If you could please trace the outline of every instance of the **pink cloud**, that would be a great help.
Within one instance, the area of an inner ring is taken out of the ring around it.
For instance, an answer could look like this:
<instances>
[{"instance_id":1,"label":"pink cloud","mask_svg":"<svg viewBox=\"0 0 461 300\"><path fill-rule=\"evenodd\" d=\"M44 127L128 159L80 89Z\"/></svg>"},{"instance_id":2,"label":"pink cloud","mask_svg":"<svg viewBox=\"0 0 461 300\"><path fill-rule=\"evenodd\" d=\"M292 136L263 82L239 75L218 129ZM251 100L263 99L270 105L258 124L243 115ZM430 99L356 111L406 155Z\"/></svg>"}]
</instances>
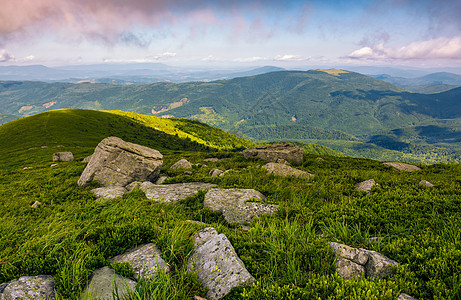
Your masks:
<instances>
[{"instance_id":1,"label":"pink cloud","mask_svg":"<svg viewBox=\"0 0 461 300\"><path fill-rule=\"evenodd\" d=\"M6 50L5 49L1 49L3 50L0 50L0 62L6 62L12 60L13 60L16 58Z\"/></svg>"},{"instance_id":2,"label":"pink cloud","mask_svg":"<svg viewBox=\"0 0 461 300\"><path fill-rule=\"evenodd\" d=\"M406 46L396 47L385 47L384 43L380 43L372 47L364 47L354 51L347 56L348 58L357 59L373 60L392 59L461 59L461 37L455 37L451 38L443 37L441 38L433 39L425 41L414 42Z\"/></svg>"}]
</instances>

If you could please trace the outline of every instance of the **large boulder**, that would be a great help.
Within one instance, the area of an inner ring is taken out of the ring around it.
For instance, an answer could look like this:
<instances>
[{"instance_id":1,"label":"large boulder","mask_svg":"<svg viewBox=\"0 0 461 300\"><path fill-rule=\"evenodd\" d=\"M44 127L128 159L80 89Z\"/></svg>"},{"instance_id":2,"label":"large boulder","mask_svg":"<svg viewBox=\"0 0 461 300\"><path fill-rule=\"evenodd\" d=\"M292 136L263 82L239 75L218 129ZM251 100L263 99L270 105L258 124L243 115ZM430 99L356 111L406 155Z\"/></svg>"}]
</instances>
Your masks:
<instances>
[{"instance_id":1,"label":"large boulder","mask_svg":"<svg viewBox=\"0 0 461 300\"><path fill-rule=\"evenodd\" d=\"M96 148L91 158L78 181L79 185L84 186L93 180L98 182L103 186L125 186L134 181L153 181L158 177L163 162L162 160L163 156L159 151L143 146L123 141L122 139L115 137L109 137L102 140Z\"/></svg>"},{"instance_id":2,"label":"large boulder","mask_svg":"<svg viewBox=\"0 0 461 300\"><path fill-rule=\"evenodd\" d=\"M129 262L131 266L134 273L134 278L138 281L139 275L148 277L154 274L160 270L165 272L169 272L169 268L167 264L160 256L160 251L155 244L148 244L142 245L133 248L120 255L116 256L111 259L111 262L120 263Z\"/></svg>"},{"instance_id":3,"label":"large boulder","mask_svg":"<svg viewBox=\"0 0 461 300\"><path fill-rule=\"evenodd\" d=\"M112 269L106 266L96 270L93 273L90 281L81 294L80 299L87 300L97 299L106 300L113 300L113 293L116 292L120 299L125 299L128 295L129 290L133 290L136 286L136 282L122 276L118 274Z\"/></svg>"},{"instance_id":4,"label":"large boulder","mask_svg":"<svg viewBox=\"0 0 461 300\"><path fill-rule=\"evenodd\" d=\"M288 165L280 163L273 163L271 162L261 167L266 170L268 174L273 174L278 176L289 177L293 177L307 179L312 178L315 176L314 175L304 171L293 168Z\"/></svg>"},{"instance_id":5,"label":"large boulder","mask_svg":"<svg viewBox=\"0 0 461 300\"><path fill-rule=\"evenodd\" d=\"M284 160L290 163L300 165L303 161L303 148L289 143L276 143L267 145L259 146L255 148L247 149L242 152L245 159L252 158L258 158L270 162L277 162L281 160Z\"/></svg>"},{"instance_id":6,"label":"large boulder","mask_svg":"<svg viewBox=\"0 0 461 300\"><path fill-rule=\"evenodd\" d=\"M254 277L249 273L241 259L238 256L228 238L223 234L218 234L214 228L209 227L197 232L194 236L194 248L188 261L188 269L196 274L199 281L208 289L207 296L207 300L213 300L220 299L226 296L233 287L244 287L252 285L255 281Z\"/></svg>"},{"instance_id":7,"label":"large boulder","mask_svg":"<svg viewBox=\"0 0 461 300\"><path fill-rule=\"evenodd\" d=\"M74 158L72 152L56 152L58 153L54 153L52 159L54 161L69 162L74 160Z\"/></svg>"},{"instance_id":8,"label":"large boulder","mask_svg":"<svg viewBox=\"0 0 461 300\"><path fill-rule=\"evenodd\" d=\"M370 179L356 184L355 187L357 191L363 191L369 193L372 189L372 188L376 186L377 186L379 189L380 185L376 183L374 179Z\"/></svg>"},{"instance_id":9,"label":"large boulder","mask_svg":"<svg viewBox=\"0 0 461 300\"><path fill-rule=\"evenodd\" d=\"M110 200L119 199L123 197L123 195L128 191L123 187L119 187L115 186L117 187L104 187L93 189L90 191L95 194L98 202L104 202Z\"/></svg>"},{"instance_id":10,"label":"large boulder","mask_svg":"<svg viewBox=\"0 0 461 300\"><path fill-rule=\"evenodd\" d=\"M278 209L278 205L268 204L256 202L250 202L252 199L257 201L265 199L265 196L258 191L251 189L240 189L234 188L228 189L212 188L206 193L204 201L204 207L213 211L217 211L222 213L227 222L231 224L235 223L243 225L251 222L256 217L262 214L274 214Z\"/></svg>"},{"instance_id":11,"label":"large boulder","mask_svg":"<svg viewBox=\"0 0 461 300\"><path fill-rule=\"evenodd\" d=\"M192 169L192 165L189 161L185 159L181 159L171 166L170 169L173 170L179 169L188 170Z\"/></svg>"},{"instance_id":12,"label":"large boulder","mask_svg":"<svg viewBox=\"0 0 461 300\"><path fill-rule=\"evenodd\" d=\"M386 162L382 164L385 166L392 167L394 170L399 171L405 171L410 172L422 170L419 167L412 165L404 163L398 162Z\"/></svg>"},{"instance_id":13,"label":"large boulder","mask_svg":"<svg viewBox=\"0 0 461 300\"><path fill-rule=\"evenodd\" d=\"M2 285L0 289L0 299L6 300L23 299L39 300L44 299L55 299L55 282L52 276L46 275L39 275L37 276L25 276Z\"/></svg>"},{"instance_id":14,"label":"large boulder","mask_svg":"<svg viewBox=\"0 0 461 300\"><path fill-rule=\"evenodd\" d=\"M165 203L178 201L179 200L184 199L190 196L194 196L196 194L201 190L207 191L211 188L213 184L208 183L196 182L185 183L171 184L167 184L157 185L150 182L138 183L139 188L143 191L148 199Z\"/></svg>"}]
</instances>

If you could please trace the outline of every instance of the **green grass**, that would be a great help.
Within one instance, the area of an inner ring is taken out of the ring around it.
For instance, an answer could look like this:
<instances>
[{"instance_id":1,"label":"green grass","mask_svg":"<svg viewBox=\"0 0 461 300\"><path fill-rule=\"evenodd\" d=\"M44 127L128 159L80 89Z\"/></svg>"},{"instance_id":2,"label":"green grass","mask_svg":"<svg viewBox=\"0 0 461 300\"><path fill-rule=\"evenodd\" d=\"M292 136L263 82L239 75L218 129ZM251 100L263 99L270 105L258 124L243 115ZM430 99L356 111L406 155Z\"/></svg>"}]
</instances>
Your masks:
<instances>
[{"instance_id":1,"label":"green grass","mask_svg":"<svg viewBox=\"0 0 461 300\"><path fill-rule=\"evenodd\" d=\"M90 153L109 124L114 124L113 135L132 134L116 114L108 114L108 119L92 125L93 133L57 126L64 120L79 118L79 112L50 117L47 128L42 114L28 119L43 125L27 128L19 126L21 120L0 127L0 283L27 275L49 274L55 277L58 296L62 299L77 299L94 269L110 264L109 259L136 245L151 242L158 246L171 271L143 281L131 294L130 299L190 299L195 295L205 296L206 292L197 281L194 275L187 272L186 261L192 249L192 234L205 226L185 222L190 219L205 222L227 235L241 259L258 282L251 287L234 289L225 299L395 299L402 291L420 299L460 299L461 280L461 166L455 163L422 165L422 171L411 173L396 172L374 160L322 155L323 161L317 161L318 154L306 154L301 169L315 174L313 181L267 175L259 166L265 162L257 160L245 160L240 153L224 152L195 151L192 140L182 149L177 149L175 140L171 143L172 149L158 148L164 155L164 172L172 176L167 182L207 181L222 187L254 188L267 196L265 202L279 204L281 209L274 216L264 216L254 221L252 230L245 232L236 226L227 224L221 215L203 208L204 192L174 204L161 204L147 199L141 191L135 190L121 199L99 204L89 190L75 184L86 165L80 160ZM335 273L334 256L327 244L332 240L381 252L400 263L393 277L372 281L362 278L345 282ZM193 167L191 176L166 169L183 156L194 164L208 157L230 158L216 162L206 162L207 167ZM76 160L50 168L52 153L67 150L74 152ZM372 178L383 188L375 189L370 194L354 191L354 184ZM208 174L211 168L235 170L224 177L211 178ZM97 112L91 120L91 112L82 121L80 129L85 129L89 121L95 122L106 113ZM161 138L152 141L140 133L139 143L161 147ZM417 184L424 178L436 186L430 190ZM385 237L378 243L369 243L368 237ZM43 204L36 210L30 206L36 199ZM53 129L50 136L43 132L44 128ZM116 270L128 276L122 265Z\"/></svg>"}]
</instances>

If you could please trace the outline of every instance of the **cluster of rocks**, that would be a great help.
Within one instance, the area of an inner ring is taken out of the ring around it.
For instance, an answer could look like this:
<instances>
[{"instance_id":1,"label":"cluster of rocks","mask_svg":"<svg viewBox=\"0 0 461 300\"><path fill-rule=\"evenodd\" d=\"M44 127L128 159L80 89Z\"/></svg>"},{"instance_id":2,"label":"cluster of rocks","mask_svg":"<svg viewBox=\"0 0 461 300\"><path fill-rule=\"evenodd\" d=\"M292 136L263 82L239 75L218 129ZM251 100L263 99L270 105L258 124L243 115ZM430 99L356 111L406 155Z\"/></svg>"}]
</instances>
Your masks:
<instances>
[{"instance_id":1,"label":"cluster of rocks","mask_svg":"<svg viewBox=\"0 0 461 300\"><path fill-rule=\"evenodd\" d=\"M362 191L368 193L375 187L379 189L381 189L381 187L374 179L370 179L356 184L354 188L358 191ZM429 188L431 188L435 186L433 184L426 180L421 180L419 183L419 185Z\"/></svg>"}]
</instances>

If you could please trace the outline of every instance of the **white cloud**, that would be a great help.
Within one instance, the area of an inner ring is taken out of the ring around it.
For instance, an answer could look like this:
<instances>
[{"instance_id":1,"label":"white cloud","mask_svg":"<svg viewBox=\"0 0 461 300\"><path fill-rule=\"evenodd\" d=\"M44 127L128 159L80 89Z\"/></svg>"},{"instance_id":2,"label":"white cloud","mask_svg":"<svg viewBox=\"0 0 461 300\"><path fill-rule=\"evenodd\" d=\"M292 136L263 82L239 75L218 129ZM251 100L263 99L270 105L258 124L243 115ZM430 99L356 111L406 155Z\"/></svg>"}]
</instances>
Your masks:
<instances>
[{"instance_id":1,"label":"white cloud","mask_svg":"<svg viewBox=\"0 0 461 300\"><path fill-rule=\"evenodd\" d=\"M13 60L16 58L6 50L5 49L1 49L3 50L0 50L0 62L7 62L11 60Z\"/></svg>"},{"instance_id":2,"label":"white cloud","mask_svg":"<svg viewBox=\"0 0 461 300\"><path fill-rule=\"evenodd\" d=\"M251 57L243 58L237 58L232 61L236 62L255 62L260 61L267 60L267 58L255 56Z\"/></svg>"},{"instance_id":3,"label":"white cloud","mask_svg":"<svg viewBox=\"0 0 461 300\"><path fill-rule=\"evenodd\" d=\"M201 61L210 62L217 62L222 60L218 58L213 56L214 55L210 55L206 57L201 59Z\"/></svg>"},{"instance_id":4,"label":"white cloud","mask_svg":"<svg viewBox=\"0 0 461 300\"><path fill-rule=\"evenodd\" d=\"M297 55L285 54L287 55L278 55L274 57L274 60L277 61L306 61L310 59L309 57L304 57Z\"/></svg>"},{"instance_id":5,"label":"white cloud","mask_svg":"<svg viewBox=\"0 0 461 300\"><path fill-rule=\"evenodd\" d=\"M433 39L425 41L414 42L406 46L396 47L385 47L384 42L371 47L364 47L354 51L347 56L347 58L369 60L392 59L461 59L461 37L457 37L449 38L443 37L441 38Z\"/></svg>"},{"instance_id":6,"label":"white cloud","mask_svg":"<svg viewBox=\"0 0 461 300\"><path fill-rule=\"evenodd\" d=\"M165 52L163 53L150 56L147 57L146 60L152 60L156 61L168 58L175 57L177 56L177 53L169 52Z\"/></svg>"}]
</instances>

